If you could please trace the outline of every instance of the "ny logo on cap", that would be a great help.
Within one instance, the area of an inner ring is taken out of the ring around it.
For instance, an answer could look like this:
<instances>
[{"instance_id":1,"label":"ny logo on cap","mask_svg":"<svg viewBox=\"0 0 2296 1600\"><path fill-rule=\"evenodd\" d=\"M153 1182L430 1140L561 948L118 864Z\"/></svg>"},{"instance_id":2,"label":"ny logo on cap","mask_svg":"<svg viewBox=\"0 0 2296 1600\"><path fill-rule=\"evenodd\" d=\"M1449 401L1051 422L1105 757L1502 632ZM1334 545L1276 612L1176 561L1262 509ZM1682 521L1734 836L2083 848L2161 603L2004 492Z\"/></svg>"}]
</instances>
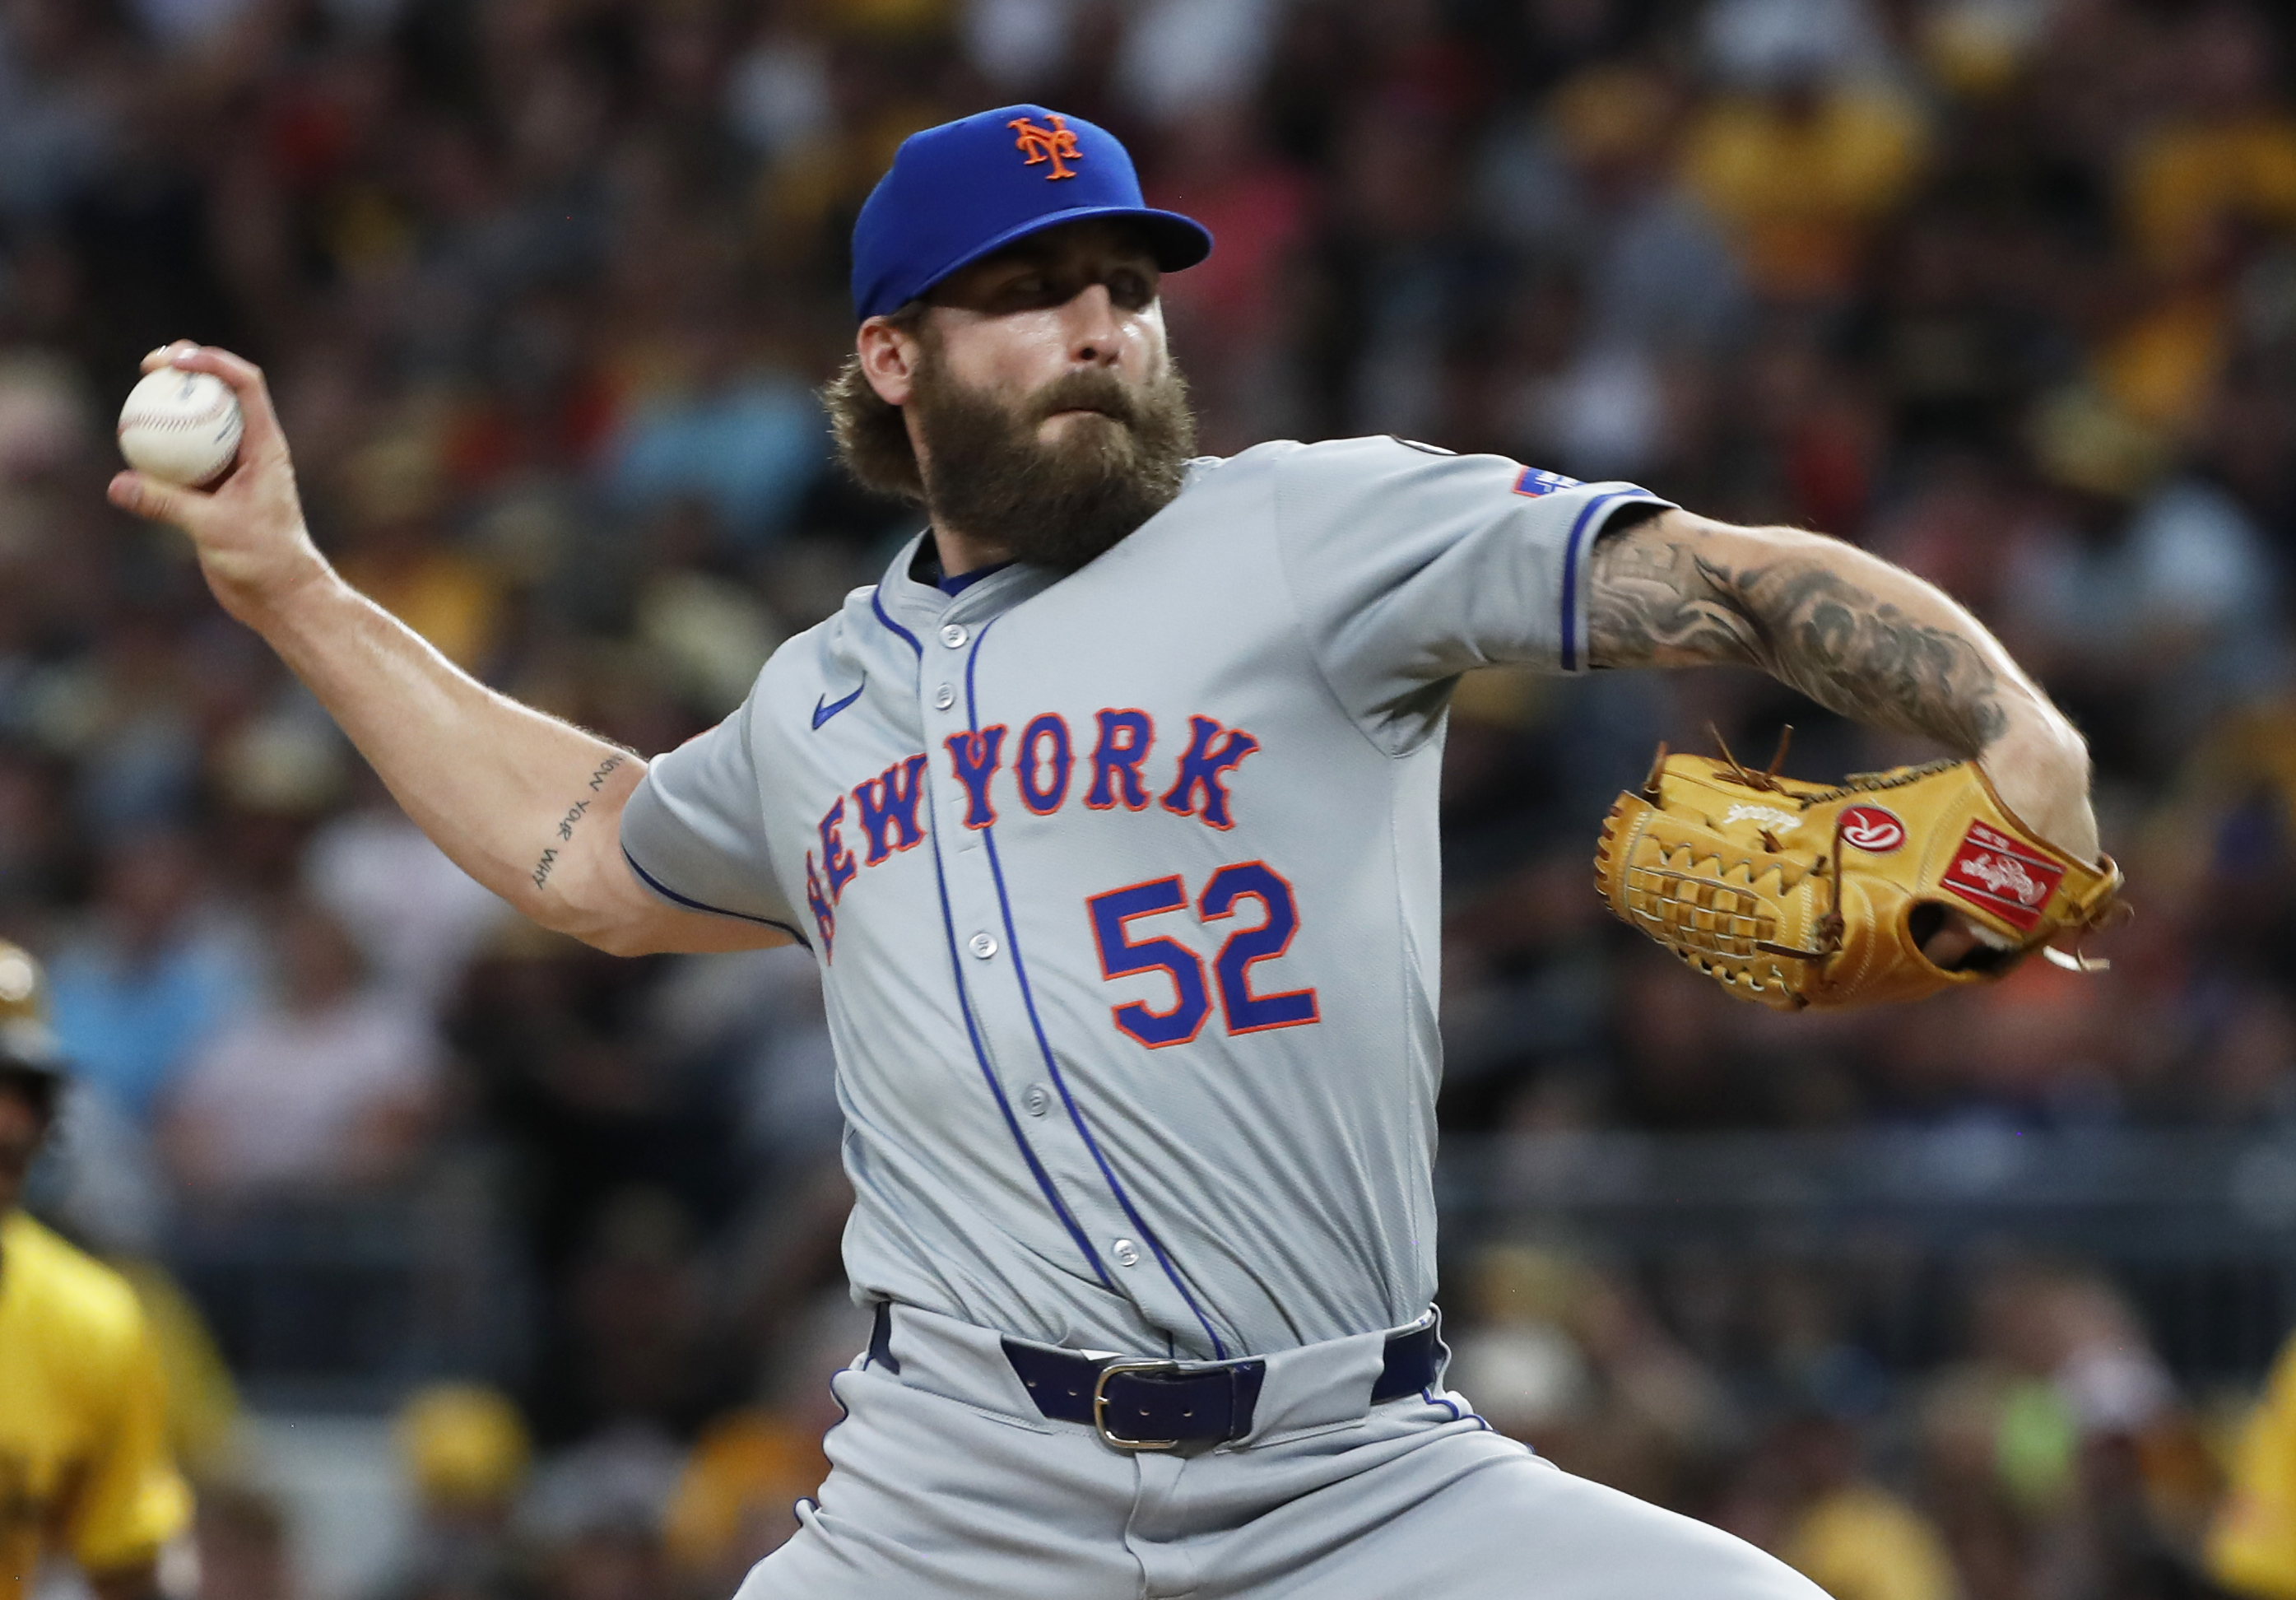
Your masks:
<instances>
[{"instance_id":1,"label":"ny logo on cap","mask_svg":"<svg viewBox=\"0 0 2296 1600\"><path fill-rule=\"evenodd\" d=\"M1076 173L1062 161L1081 159L1077 137L1058 113L1049 113L1051 128L1042 127L1026 116L1013 119L1007 125L1017 131L1016 148L1025 153L1024 165L1037 165L1050 160L1054 168L1047 176L1047 182L1074 176Z\"/></svg>"}]
</instances>

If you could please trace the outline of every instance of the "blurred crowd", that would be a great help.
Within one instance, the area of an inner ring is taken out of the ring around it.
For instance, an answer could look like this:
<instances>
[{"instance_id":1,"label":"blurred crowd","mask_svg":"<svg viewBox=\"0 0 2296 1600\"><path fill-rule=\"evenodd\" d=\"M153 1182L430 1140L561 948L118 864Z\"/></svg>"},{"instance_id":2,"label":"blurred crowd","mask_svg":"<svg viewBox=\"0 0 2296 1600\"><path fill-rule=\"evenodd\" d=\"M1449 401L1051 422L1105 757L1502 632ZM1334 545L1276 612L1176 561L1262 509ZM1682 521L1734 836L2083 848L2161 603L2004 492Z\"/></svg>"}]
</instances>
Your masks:
<instances>
[{"instance_id":1,"label":"blurred crowd","mask_svg":"<svg viewBox=\"0 0 2296 1600\"><path fill-rule=\"evenodd\" d=\"M598 1600L726 1592L819 1475L827 1374L857 1342L834 1254L845 1202L825 1031L803 953L619 962L516 923L426 843L266 650L214 608L177 538L108 511L109 417L146 349L176 336L232 345L266 366L318 539L355 581L488 683L651 754L724 716L772 648L875 576L914 515L858 494L829 464L815 390L850 346L845 243L857 207L907 132L1021 98L1093 117L1130 142L1152 198L1205 220L1219 249L1165 291L1208 448L1384 431L1589 478L1631 478L1710 516L1820 527L1936 578L1980 613L2082 724L2139 920L2105 939L2109 979L2033 964L1983 994L1869 1017L1783 1019L1721 997L1608 923L1587 884L1595 822L1661 739L1761 755L1795 723L1789 772L1818 778L1933 753L1849 726L1751 675L1475 676L1458 693L1446 768L1447 1133L1947 1126L2272 1128L2296 1115L2296 689L2286 595L2296 538L2296 32L2280 6L2233 0L0 0L0 931L42 952L81 1083L50 1209L84 1240L184 1284L178 1377L207 1407L185 1444L208 1480L201 1538L214 1594L292 1592L280 1504L230 1458L226 1366L199 1355L201 1317L243 1382L363 1361L394 1383L460 1367L400 1418L423 1518L393 1596ZM2166 1367L2111 1278L2071 1263L1997 1262L1964 1285L1961 1358L1936 1372L1883 1371L1810 1270L1726 1284L1734 1333L1706 1338L1631 1271L1497 1240L1447 1263L1463 1387L1565 1464L1717 1520L1795 1559L1844 1600L2195 1595L2236 1427ZM2223 1561L2253 1592L2296 1594L2296 1578ZM380 1299L357 1286L365 1259L404 1269Z\"/></svg>"}]
</instances>

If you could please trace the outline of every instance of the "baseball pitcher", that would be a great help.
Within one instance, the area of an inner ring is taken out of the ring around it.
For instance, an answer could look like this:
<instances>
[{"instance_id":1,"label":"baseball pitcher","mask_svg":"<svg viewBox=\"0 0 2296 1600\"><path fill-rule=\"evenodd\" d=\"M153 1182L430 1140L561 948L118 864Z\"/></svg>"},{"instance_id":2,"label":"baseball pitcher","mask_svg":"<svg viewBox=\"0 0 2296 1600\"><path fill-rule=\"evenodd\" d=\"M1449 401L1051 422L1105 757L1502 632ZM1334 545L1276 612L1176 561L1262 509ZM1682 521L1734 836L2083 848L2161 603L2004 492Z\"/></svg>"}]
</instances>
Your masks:
<instances>
[{"instance_id":1,"label":"baseball pitcher","mask_svg":"<svg viewBox=\"0 0 2296 1600\"><path fill-rule=\"evenodd\" d=\"M1188 217L1146 207L1123 147L1078 118L1020 104L926 130L904 144L854 233L855 354L827 395L843 460L862 482L917 501L927 522L873 585L774 654L738 712L652 764L481 687L338 578L307 537L282 433L257 370L226 351L176 344L147 360L217 374L240 395L248 426L235 475L206 494L120 474L113 501L187 530L220 603L273 644L447 854L536 920L615 952L715 951L800 940L818 960L836 1045L855 1205L845 1258L876 1333L835 1387L849 1415L826 1441L833 1469L791 1541L753 1571L742 1600L1181 1596L1816 1597L1806 1580L1725 1534L1555 1471L1447 1389L1433 1310L1439 914L1436 799L1447 696L1463 671L1505 661L1554 670L1724 663L1759 668L1848 716L1949 746L1985 805L1807 808L1769 774L1741 773L1767 822L1716 819L1779 846L1768 882L1848 883L1849 857L1897 833L1940 887L1889 925L1895 961L1947 979L1997 968L2088 915L2103 877L2082 740L1983 628L1940 592L1855 548L1808 532L1720 526L1646 493L1384 438L1261 445L1230 459L1201 458L1159 305L1160 276L1202 260L1212 240ZM1641 829L1626 904L1784 967L1830 971L1879 899L1837 892L1800 924L1718 896L1699 849ZM2049 883L2029 923L1952 892L1972 826L1999 830Z\"/></svg>"}]
</instances>

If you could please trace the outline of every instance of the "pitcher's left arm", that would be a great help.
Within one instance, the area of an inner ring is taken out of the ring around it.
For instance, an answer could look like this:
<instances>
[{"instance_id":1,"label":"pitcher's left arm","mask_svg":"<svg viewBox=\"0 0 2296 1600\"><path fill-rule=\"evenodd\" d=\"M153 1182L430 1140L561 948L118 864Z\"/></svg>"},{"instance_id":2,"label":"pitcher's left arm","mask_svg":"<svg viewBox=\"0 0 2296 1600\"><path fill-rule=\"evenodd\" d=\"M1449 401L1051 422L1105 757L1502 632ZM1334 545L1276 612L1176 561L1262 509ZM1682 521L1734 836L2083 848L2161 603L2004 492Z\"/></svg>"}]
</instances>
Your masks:
<instances>
[{"instance_id":1,"label":"pitcher's left arm","mask_svg":"<svg viewBox=\"0 0 2296 1600\"><path fill-rule=\"evenodd\" d=\"M1734 527L1670 509L1608 532L1595 546L1588 569L1588 659L1598 667L1748 666L1760 669L1838 713L1873 726L1928 736L1959 756L1978 759L2003 802L2035 832L2082 862L2097 859L2100 841L2089 794L2090 768L2086 743L2069 721L1975 617L1934 586L1874 555L1827 536L1792 529Z\"/></svg>"}]
</instances>

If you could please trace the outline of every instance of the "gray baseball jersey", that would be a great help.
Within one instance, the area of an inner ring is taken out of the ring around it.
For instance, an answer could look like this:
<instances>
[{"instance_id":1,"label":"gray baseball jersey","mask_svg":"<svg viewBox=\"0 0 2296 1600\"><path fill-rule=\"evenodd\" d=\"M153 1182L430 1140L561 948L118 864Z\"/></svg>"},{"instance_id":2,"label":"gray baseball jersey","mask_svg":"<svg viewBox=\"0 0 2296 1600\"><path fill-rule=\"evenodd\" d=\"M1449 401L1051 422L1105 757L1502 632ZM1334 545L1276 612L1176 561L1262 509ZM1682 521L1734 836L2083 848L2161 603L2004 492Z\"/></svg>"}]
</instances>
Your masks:
<instances>
[{"instance_id":1,"label":"gray baseball jersey","mask_svg":"<svg viewBox=\"0 0 2296 1600\"><path fill-rule=\"evenodd\" d=\"M1628 484L1582 484L1509 462L1377 439L1268 446L1191 465L1183 492L1119 546L1070 576L1018 563L949 594L913 576L914 540L875 586L776 652L734 716L656 763L627 804L620 839L636 872L673 901L783 926L816 952L835 1045L855 1204L845 1248L854 1290L1051 1344L1211 1359L1275 1351L1409 1323L1431 1299L1439 894L1436 795L1447 701L1458 673L1498 662L1583 669L1587 552L1616 511L1665 503Z\"/></svg>"}]
</instances>

